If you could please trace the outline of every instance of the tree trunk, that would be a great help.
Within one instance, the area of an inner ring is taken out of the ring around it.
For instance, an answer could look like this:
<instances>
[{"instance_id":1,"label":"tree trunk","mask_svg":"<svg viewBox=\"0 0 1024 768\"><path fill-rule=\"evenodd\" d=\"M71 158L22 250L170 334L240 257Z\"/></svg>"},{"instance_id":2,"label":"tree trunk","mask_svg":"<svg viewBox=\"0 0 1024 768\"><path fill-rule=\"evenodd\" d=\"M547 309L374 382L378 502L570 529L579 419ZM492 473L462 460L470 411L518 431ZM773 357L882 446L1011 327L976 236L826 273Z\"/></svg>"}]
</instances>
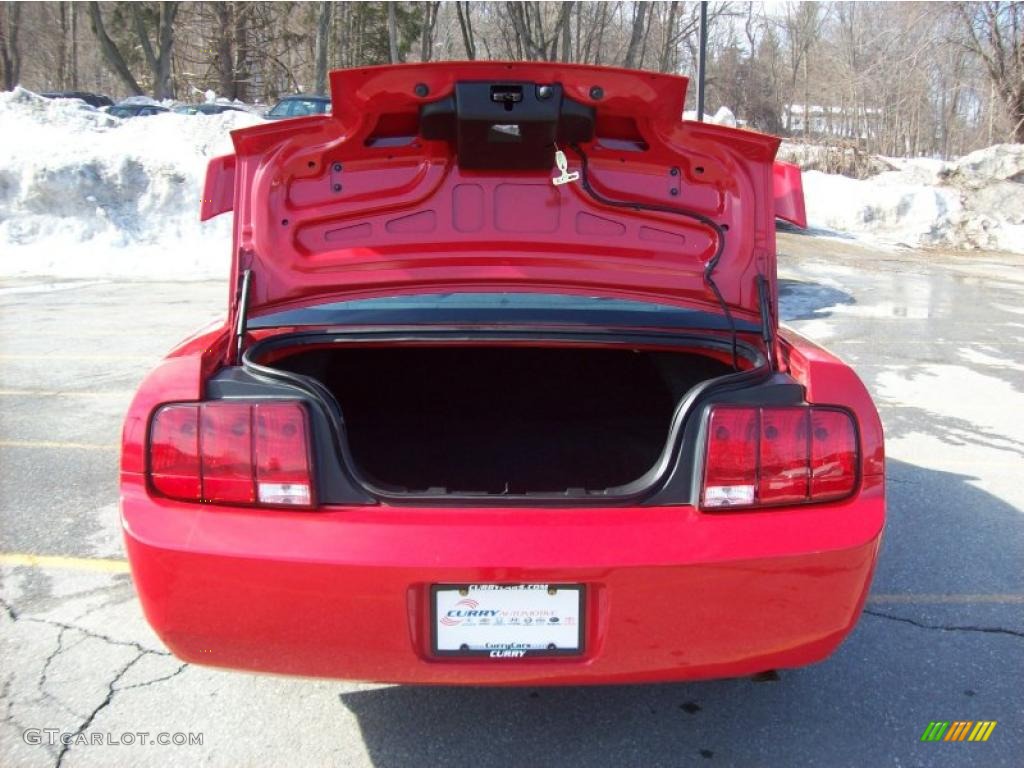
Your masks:
<instances>
[{"instance_id":1,"label":"tree trunk","mask_svg":"<svg viewBox=\"0 0 1024 768\"><path fill-rule=\"evenodd\" d=\"M421 32L420 58L421 62L427 62L431 61L433 57L434 37L435 29L440 7L440 0L424 3L424 17Z\"/></svg>"},{"instance_id":2,"label":"tree trunk","mask_svg":"<svg viewBox=\"0 0 1024 768\"><path fill-rule=\"evenodd\" d=\"M347 3L341 3L335 17L338 34L338 43L335 49L336 51L335 60L342 68L347 66L351 63L350 28L351 5Z\"/></svg>"},{"instance_id":3,"label":"tree trunk","mask_svg":"<svg viewBox=\"0 0 1024 768\"><path fill-rule=\"evenodd\" d=\"M58 43L56 80L60 89L63 90L67 89L67 63L68 51L67 40L69 27L68 8L69 3L61 1L58 5L60 29L60 37Z\"/></svg>"},{"instance_id":4,"label":"tree trunk","mask_svg":"<svg viewBox=\"0 0 1024 768\"><path fill-rule=\"evenodd\" d=\"M219 90L224 97L231 99L236 98L236 86L234 74L233 47L232 3L227 2L212 3L212 9L217 21L217 49L216 64L218 72Z\"/></svg>"},{"instance_id":5,"label":"tree trunk","mask_svg":"<svg viewBox=\"0 0 1024 768\"><path fill-rule=\"evenodd\" d=\"M469 60L476 60L476 49L471 17L471 2L466 2L456 2L456 10L461 32L466 55Z\"/></svg>"},{"instance_id":6,"label":"tree trunk","mask_svg":"<svg viewBox=\"0 0 1024 768\"><path fill-rule=\"evenodd\" d=\"M604 39L608 21L608 14L607 10L610 4L604 3L599 3L600 13L600 19L595 49L594 64L598 65L602 64L602 58Z\"/></svg>"},{"instance_id":7,"label":"tree trunk","mask_svg":"<svg viewBox=\"0 0 1024 768\"><path fill-rule=\"evenodd\" d=\"M12 90L20 81L21 53L18 38L22 5L16 2L4 2L0 10L0 62L3 68L3 84L5 90Z\"/></svg>"},{"instance_id":8,"label":"tree trunk","mask_svg":"<svg viewBox=\"0 0 1024 768\"><path fill-rule=\"evenodd\" d=\"M1012 128L1010 136L1014 142L1024 143L1024 36L1024 2L989 2L958 3L958 11L967 33L966 47L983 61L995 91L999 94L1010 119Z\"/></svg>"},{"instance_id":9,"label":"tree trunk","mask_svg":"<svg viewBox=\"0 0 1024 768\"><path fill-rule=\"evenodd\" d=\"M324 95L327 91L327 66L330 24L331 26L332 3L325 1L320 3L315 40L315 64L314 89L316 93Z\"/></svg>"},{"instance_id":10,"label":"tree trunk","mask_svg":"<svg viewBox=\"0 0 1024 768\"><path fill-rule=\"evenodd\" d=\"M659 71L665 73L669 72L673 67L674 52L676 43L675 32L678 13L678 2L674 0L670 3L668 19L666 25L664 42L659 60Z\"/></svg>"},{"instance_id":11,"label":"tree trunk","mask_svg":"<svg viewBox=\"0 0 1024 768\"><path fill-rule=\"evenodd\" d=\"M79 4L75 2L69 3L71 10L71 45L70 72L71 88L76 91L78 87L78 12Z\"/></svg>"},{"instance_id":12,"label":"tree trunk","mask_svg":"<svg viewBox=\"0 0 1024 768\"><path fill-rule=\"evenodd\" d=\"M519 3L508 2L506 4L515 34L517 53L516 58L521 59L526 58L530 58L527 40L528 34L525 24L525 18Z\"/></svg>"},{"instance_id":13,"label":"tree trunk","mask_svg":"<svg viewBox=\"0 0 1024 768\"><path fill-rule=\"evenodd\" d=\"M634 6L634 14L631 35L628 46L623 65L626 68L636 68L638 65L637 57L639 54L645 31L645 21L648 15L650 4L646 2L637 2Z\"/></svg>"},{"instance_id":14,"label":"tree trunk","mask_svg":"<svg viewBox=\"0 0 1024 768\"><path fill-rule=\"evenodd\" d=\"M132 7L135 30L152 76L152 87L155 99L173 98L173 86L171 82L171 68L174 37L174 22L178 9L178 2L160 2L157 32L157 49L153 48L141 9L141 5L136 3Z\"/></svg>"},{"instance_id":15,"label":"tree trunk","mask_svg":"<svg viewBox=\"0 0 1024 768\"><path fill-rule=\"evenodd\" d=\"M387 28L389 48L389 59L391 64L400 63L400 56L398 40L398 33L395 2L387 2Z\"/></svg>"},{"instance_id":16,"label":"tree trunk","mask_svg":"<svg viewBox=\"0 0 1024 768\"><path fill-rule=\"evenodd\" d=\"M143 91L128 67L121 52L107 33L103 24L99 3L94 1L88 3L88 8L92 29L100 45L102 55L107 64L121 80L128 91L133 95L142 95Z\"/></svg>"},{"instance_id":17,"label":"tree trunk","mask_svg":"<svg viewBox=\"0 0 1024 768\"><path fill-rule=\"evenodd\" d=\"M561 61L566 62L573 62L572 49L571 20L574 3L570 1L563 3L562 16L562 50Z\"/></svg>"},{"instance_id":18,"label":"tree trunk","mask_svg":"<svg viewBox=\"0 0 1024 768\"><path fill-rule=\"evenodd\" d=\"M254 7L253 3L232 2L232 11L234 59L232 69L233 98L243 101L247 101L249 96L249 80L250 76L249 65L249 26Z\"/></svg>"},{"instance_id":19,"label":"tree trunk","mask_svg":"<svg viewBox=\"0 0 1024 768\"><path fill-rule=\"evenodd\" d=\"M175 35L175 20L180 4L176 2L161 2L158 32L159 48L157 56L157 65L154 74L154 90L156 99L173 98L174 94L174 87L171 77L172 59Z\"/></svg>"}]
</instances>

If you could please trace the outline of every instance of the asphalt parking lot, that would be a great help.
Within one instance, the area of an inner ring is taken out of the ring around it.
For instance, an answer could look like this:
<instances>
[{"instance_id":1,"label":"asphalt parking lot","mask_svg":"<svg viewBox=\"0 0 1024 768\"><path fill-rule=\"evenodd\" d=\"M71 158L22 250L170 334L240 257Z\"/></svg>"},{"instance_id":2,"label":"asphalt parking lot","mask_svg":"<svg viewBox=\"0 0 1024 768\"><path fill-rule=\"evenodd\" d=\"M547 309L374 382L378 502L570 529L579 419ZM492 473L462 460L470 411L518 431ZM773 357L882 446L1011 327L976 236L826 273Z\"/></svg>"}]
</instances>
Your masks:
<instances>
[{"instance_id":1,"label":"asphalt parking lot","mask_svg":"<svg viewBox=\"0 0 1024 768\"><path fill-rule=\"evenodd\" d=\"M877 399L887 431L890 514L880 566L866 614L849 640L826 663L772 677L652 686L549 689L414 688L255 676L182 664L169 655L143 621L123 559L117 512L117 469L120 421L139 379L173 343L222 311L227 295L225 284L12 280L0 283L0 639L0 764L7 766L94 765L529 766L1019 766L1024 754L1024 329L1024 258L998 254L949 254L873 251L832 239L787 234L781 238L783 311L786 322L839 353L856 368ZM921 734L931 720L998 721L987 743L921 743ZM82 734L104 743L49 744L56 733ZM161 736L200 743L153 744Z\"/></svg>"}]
</instances>

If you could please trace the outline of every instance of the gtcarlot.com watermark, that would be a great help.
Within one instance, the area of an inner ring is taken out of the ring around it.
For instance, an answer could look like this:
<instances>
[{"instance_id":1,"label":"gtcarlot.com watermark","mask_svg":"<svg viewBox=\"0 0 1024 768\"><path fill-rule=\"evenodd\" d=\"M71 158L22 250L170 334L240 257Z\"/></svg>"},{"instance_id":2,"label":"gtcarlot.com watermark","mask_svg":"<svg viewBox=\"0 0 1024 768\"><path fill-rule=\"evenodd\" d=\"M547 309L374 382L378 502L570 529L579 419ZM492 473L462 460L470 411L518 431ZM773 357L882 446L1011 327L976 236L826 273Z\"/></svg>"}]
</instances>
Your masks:
<instances>
[{"instance_id":1,"label":"gtcarlot.com watermark","mask_svg":"<svg viewBox=\"0 0 1024 768\"><path fill-rule=\"evenodd\" d=\"M142 731L115 733L104 731L93 731L73 732L52 728L27 728L22 737L25 743L30 745L67 746L130 746L134 745L145 746L157 745L164 746L202 746L204 734L200 732L158 732Z\"/></svg>"}]
</instances>

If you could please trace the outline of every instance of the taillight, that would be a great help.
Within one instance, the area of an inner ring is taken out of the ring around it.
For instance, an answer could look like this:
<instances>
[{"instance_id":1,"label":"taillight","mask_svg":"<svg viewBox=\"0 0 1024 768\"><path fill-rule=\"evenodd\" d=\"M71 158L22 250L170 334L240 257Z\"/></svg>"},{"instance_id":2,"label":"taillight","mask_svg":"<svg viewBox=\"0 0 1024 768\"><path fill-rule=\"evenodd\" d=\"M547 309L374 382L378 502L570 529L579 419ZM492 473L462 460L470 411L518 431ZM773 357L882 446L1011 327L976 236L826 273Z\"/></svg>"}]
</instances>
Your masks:
<instances>
[{"instance_id":1,"label":"taillight","mask_svg":"<svg viewBox=\"0 0 1024 768\"><path fill-rule=\"evenodd\" d=\"M154 487L164 495L180 499L198 501L201 497L201 489L199 463L199 446L198 407L190 405L172 405L163 407L154 419L151 432L149 462L151 480Z\"/></svg>"},{"instance_id":2,"label":"taillight","mask_svg":"<svg viewBox=\"0 0 1024 768\"><path fill-rule=\"evenodd\" d=\"M749 505L754 503L757 481L757 461L759 426L757 409L717 408L711 412L708 430L708 446L705 467L704 505L713 507L726 506Z\"/></svg>"},{"instance_id":3,"label":"taillight","mask_svg":"<svg viewBox=\"0 0 1024 768\"><path fill-rule=\"evenodd\" d=\"M199 404L175 404L164 406L154 414L150 433L149 472L153 488L162 495L181 500L224 504L312 506L313 499L307 414L303 406L295 402L270 402L248 403L218 401Z\"/></svg>"},{"instance_id":4,"label":"taillight","mask_svg":"<svg viewBox=\"0 0 1024 768\"><path fill-rule=\"evenodd\" d=\"M701 506L710 509L808 503L844 498L852 493L856 484L859 453L855 424L851 415L842 409L814 406L766 407L721 405L712 407L708 422Z\"/></svg>"},{"instance_id":5,"label":"taillight","mask_svg":"<svg viewBox=\"0 0 1024 768\"><path fill-rule=\"evenodd\" d=\"M199 405L201 476L203 501L219 503L250 503L255 501L251 421L252 417L252 406L244 404L216 403Z\"/></svg>"},{"instance_id":6,"label":"taillight","mask_svg":"<svg viewBox=\"0 0 1024 768\"><path fill-rule=\"evenodd\" d=\"M297 404L259 404L254 407L254 417L257 495L260 503L308 506L311 502L311 489L305 411Z\"/></svg>"}]
</instances>

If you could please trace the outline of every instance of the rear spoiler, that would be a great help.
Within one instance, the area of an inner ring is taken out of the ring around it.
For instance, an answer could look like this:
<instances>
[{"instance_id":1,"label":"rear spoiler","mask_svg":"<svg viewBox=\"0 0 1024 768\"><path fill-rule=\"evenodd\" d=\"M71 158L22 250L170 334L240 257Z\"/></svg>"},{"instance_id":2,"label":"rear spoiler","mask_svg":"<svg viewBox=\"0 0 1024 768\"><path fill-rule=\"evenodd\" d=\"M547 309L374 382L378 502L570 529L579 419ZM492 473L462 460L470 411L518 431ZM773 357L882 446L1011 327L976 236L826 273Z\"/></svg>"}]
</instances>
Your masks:
<instances>
[{"instance_id":1,"label":"rear spoiler","mask_svg":"<svg viewBox=\"0 0 1024 768\"><path fill-rule=\"evenodd\" d=\"M807 222L802 183L801 169L797 165L776 160L773 167L773 178L774 210L776 218L789 222L801 228L807 229Z\"/></svg>"},{"instance_id":2,"label":"rear spoiler","mask_svg":"<svg viewBox=\"0 0 1024 768\"><path fill-rule=\"evenodd\" d=\"M234 154L214 157L208 163L200 211L200 221L206 221L220 214L233 210L234 204L234 182L236 159Z\"/></svg>"}]
</instances>

